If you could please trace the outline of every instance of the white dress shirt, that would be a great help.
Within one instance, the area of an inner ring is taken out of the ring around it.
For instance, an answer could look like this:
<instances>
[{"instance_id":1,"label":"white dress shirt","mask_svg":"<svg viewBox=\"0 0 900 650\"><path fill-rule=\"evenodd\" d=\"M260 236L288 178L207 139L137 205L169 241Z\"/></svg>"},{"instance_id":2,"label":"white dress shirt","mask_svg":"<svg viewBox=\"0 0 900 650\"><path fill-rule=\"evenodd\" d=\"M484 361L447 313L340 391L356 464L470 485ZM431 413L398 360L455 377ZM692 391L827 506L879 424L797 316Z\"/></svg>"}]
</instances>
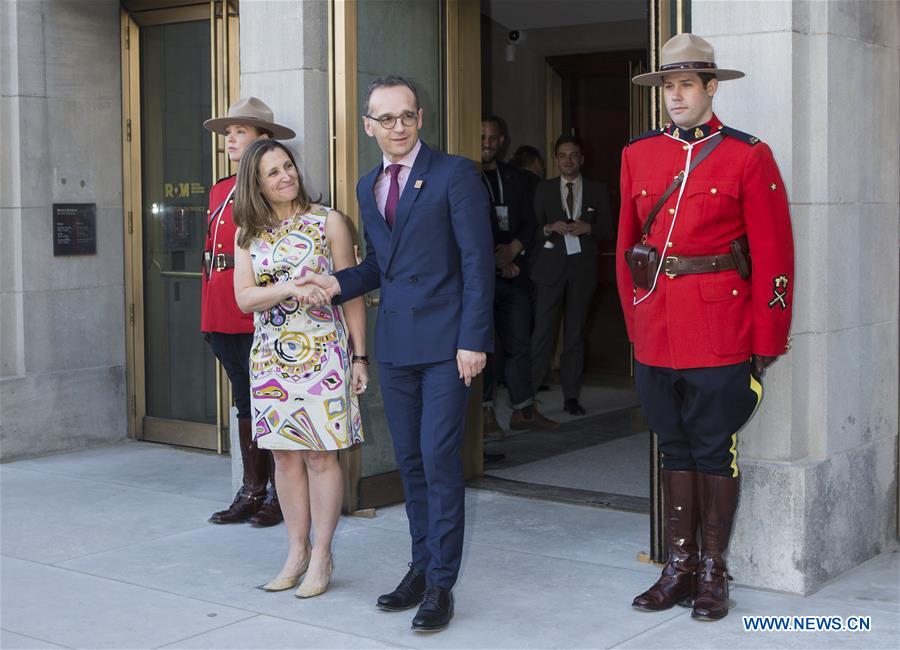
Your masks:
<instances>
[{"instance_id":1,"label":"white dress shirt","mask_svg":"<svg viewBox=\"0 0 900 650\"><path fill-rule=\"evenodd\" d=\"M395 163L391 162L386 156L383 159L382 172L377 179L374 187L374 191L377 207L383 218L390 184L390 173L386 171L388 166ZM398 175L398 181L401 197L410 174L416 158L421 148L421 140L417 140L412 150L397 163L402 166Z\"/></svg>"},{"instance_id":2,"label":"white dress shirt","mask_svg":"<svg viewBox=\"0 0 900 650\"><path fill-rule=\"evenodd\" d=\"M574 220L581 215L582 207L582 196L583 180L580 175L573 181L567 181L564 176L560 176L560 193L563 209L566 213L568 217ZM573 200L573 214L568 214L567 201L568 189L566 185L568 182L572 182Z\"/></svg>"}]
</instances>

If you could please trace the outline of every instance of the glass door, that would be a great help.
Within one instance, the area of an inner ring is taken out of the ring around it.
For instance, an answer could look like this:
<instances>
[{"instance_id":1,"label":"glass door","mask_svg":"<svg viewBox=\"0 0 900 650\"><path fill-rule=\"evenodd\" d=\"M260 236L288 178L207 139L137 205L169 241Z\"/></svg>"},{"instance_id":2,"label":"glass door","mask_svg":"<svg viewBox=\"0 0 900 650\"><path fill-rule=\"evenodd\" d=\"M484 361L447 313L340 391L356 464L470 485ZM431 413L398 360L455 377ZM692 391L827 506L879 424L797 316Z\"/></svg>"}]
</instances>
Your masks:
<instances>
[{"instance_id":1,"label":"glass door","mask_svg":"<svg viewBox=\"0 0 900 650\"><path fill-rule=\"evenodd\" d=\"M129 388L132 434L139 439L224 451L230 399L227 382L200 330L201 260L206 232L208 194L221 165L222 176L231 172L223 166L218 140L202 128L202 121L222 112L228 93L229 61L237 52L222 45L237 43L225 26L237 18L223 14L224 2L206 2L194 6L123 14L126 50L123 55L123 93L126 97L127 186L129 250Z\"/></svg>"},{"instance_id":2,"label":"glass door","mask_svg":"<svg viewBox=\"0 0 900 650\"><path fill-rule=\"evenodd\" d=\"M388 2L332 2L332 47L334 162L332 194L336 207L347 214L361 229L354 187L359 178L381 162L382 156L376 142L365 134L362 123L362 99L370 82L382 75L399 74L415 82L424 116L421 138L431 146L478 160L480 145L480 3L476 0L392 0ZM367 443L341 454L346 482L345 511L356 511L403 500L403 495L378 384L377 365L370 366L370 388L361 401ZM476 396L468 422L464 453L467 475L481 474L480 389L471 391ZM369 340L373 339L378 300L377 292L367 297ZM367 351L374 358L371 346Z\"/></svg>"}]
</instances>

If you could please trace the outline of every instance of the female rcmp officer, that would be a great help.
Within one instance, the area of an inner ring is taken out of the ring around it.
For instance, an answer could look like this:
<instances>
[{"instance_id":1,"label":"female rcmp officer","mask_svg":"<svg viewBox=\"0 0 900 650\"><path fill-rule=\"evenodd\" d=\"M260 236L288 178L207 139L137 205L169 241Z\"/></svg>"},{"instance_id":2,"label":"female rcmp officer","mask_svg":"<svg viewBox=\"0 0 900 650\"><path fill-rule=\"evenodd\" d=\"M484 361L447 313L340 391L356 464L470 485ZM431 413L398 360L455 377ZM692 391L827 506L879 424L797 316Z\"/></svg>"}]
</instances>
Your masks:
<instances>
[{"instance_id":1,"label":"female rcmp officer","mask_svg":"<svg viewBox=\"0 0 900 650\"><path fill-rule=\"evenodd\" d=\"M218 181L210 191L207 234L203 262L204 268L201 305L201 328L215 355L225 369L231 383L234 400L238 412L239 440L243 471L242 485L229 508L212 514L208 521L219 524L248 522L257 527L274 526L283 520L274 483L274 470L271 452L259 449L252 440L249 359L254 330L253 315L241 312L236 303L234 292L234 245L236 228L231 214L236 177L232 175ZM274 122L272 110L257 97L241 98L230 107L226 117L205 120L203 126L208 130L225 136L227 153L231 161L237 163L247 146L257 139L270 138L285 140L295 138L295 132Z\"/></svg>"}]
</instances>

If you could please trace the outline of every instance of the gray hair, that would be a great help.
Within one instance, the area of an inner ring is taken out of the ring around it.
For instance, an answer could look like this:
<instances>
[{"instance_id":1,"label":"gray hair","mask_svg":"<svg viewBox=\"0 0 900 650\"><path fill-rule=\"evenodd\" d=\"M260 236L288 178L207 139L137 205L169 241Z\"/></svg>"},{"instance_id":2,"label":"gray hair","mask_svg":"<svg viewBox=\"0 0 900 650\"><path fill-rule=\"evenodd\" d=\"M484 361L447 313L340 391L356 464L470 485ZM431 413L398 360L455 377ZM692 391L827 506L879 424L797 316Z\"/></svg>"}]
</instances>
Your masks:
<instances>
[{"instance_id":1,"label":"gray hair","mask_svg":"<svg viewBox=\"0 0 900 650\"><path fill-rule=\"evenodd\" d=\"M403 86L409 89L413 93L416 109L420 108L418 92L414 84L404 77L397 75L387 75L376 79L370 83L367 89L363 104L363 108L364 114L368 115L370 99L374 91L381 88L385 88Z\"/></svg>"}]
</instances>

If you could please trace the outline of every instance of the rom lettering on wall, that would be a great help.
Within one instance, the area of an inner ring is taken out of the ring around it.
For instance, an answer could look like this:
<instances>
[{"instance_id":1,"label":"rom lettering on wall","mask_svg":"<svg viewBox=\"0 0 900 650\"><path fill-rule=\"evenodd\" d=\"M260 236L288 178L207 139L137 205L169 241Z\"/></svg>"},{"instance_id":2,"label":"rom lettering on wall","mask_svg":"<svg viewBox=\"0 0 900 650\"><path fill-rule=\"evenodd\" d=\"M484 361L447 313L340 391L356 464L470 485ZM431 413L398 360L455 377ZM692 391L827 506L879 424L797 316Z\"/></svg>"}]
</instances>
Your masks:
<instances>
[{"instance_id":1,"label":"rom lettering on wall","mask_svg":"<svg viewBox=\"0 0 900 650\"><path fill-rule=\"evenodd\" d=\"M92 255L96 255L96 204L92 203L77 204L73 203L53 204L52 208L53 228L53 256Z\"/></svg>"}]
</instances>

